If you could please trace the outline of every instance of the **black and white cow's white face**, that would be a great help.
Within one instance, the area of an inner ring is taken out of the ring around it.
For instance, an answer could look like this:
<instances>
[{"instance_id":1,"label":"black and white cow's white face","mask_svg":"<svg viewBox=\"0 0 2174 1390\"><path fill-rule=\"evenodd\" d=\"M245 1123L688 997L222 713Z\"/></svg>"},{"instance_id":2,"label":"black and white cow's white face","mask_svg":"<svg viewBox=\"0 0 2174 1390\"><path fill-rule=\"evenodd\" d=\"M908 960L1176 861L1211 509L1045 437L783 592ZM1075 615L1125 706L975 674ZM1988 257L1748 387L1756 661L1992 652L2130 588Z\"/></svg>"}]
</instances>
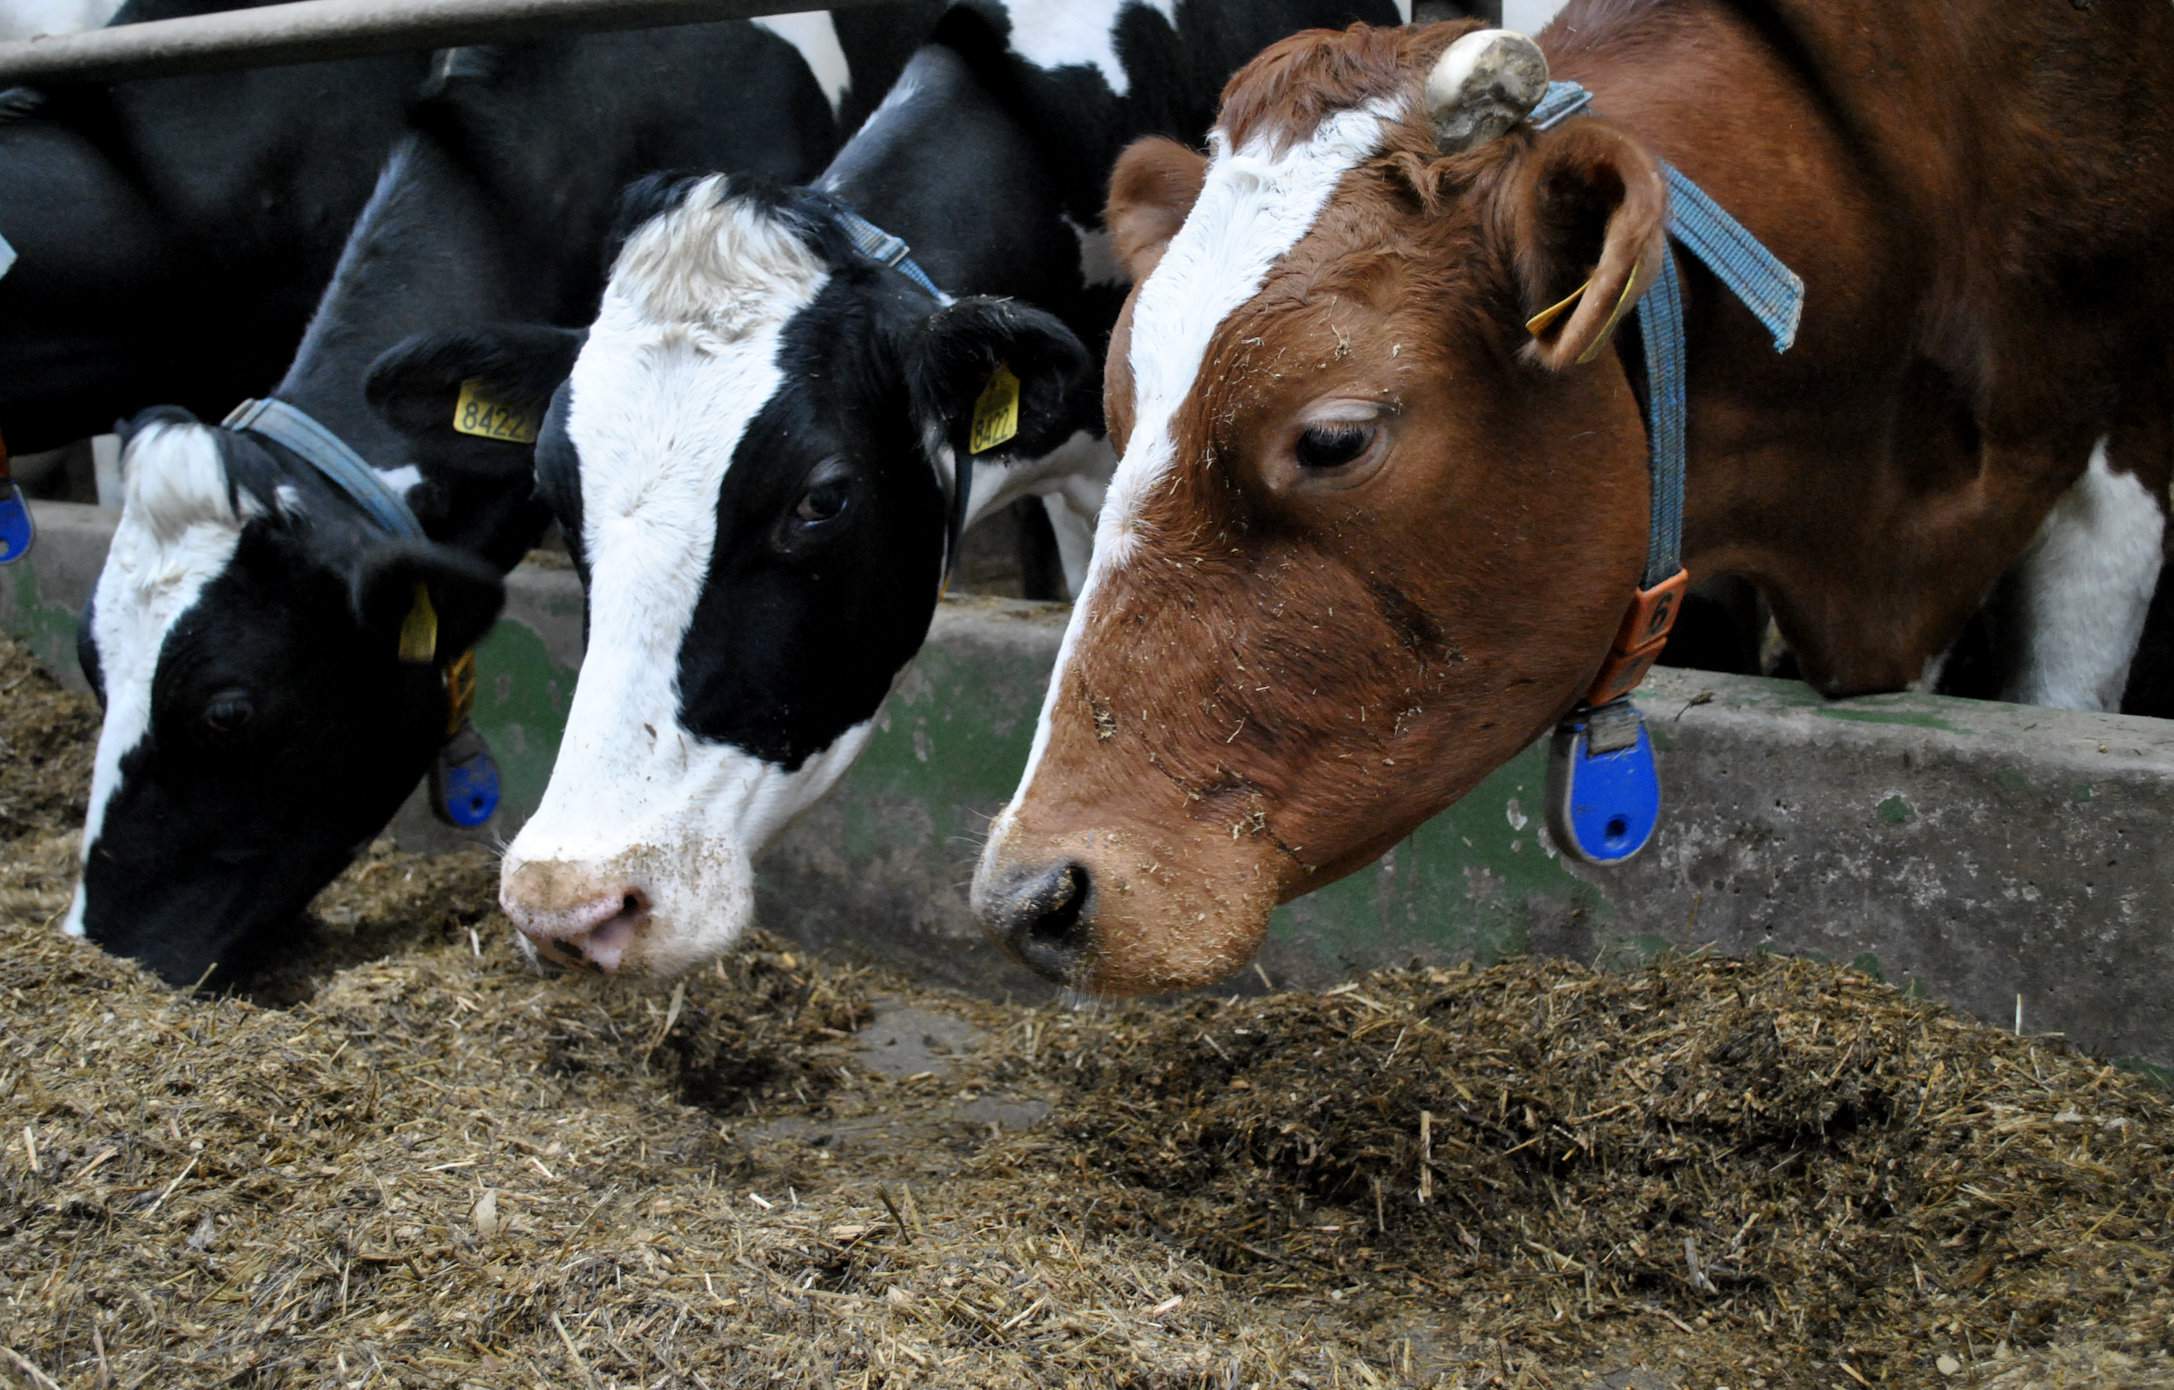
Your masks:
<instances>
[{"instance_id":1,"label":"black and white cow's white face","mask_svg":"<svg viewBox=\"0 0 2174 1390\"><path fill-rule=\"evenodd\" d=\"M142 962L173 984L195 983L216 964L234 971L289 923L387 821L424 771L441 738L446 708L441 669L486 629L502 602L502 582L488 564L440 546L389 542L272 444L208 427L171 409L139 420L124 448L125 506L79 634L80 659L104 709L84 836L82 871L65 929ZM398 633L421 583L439 615L438 660L425 666L398 660Z\"/></svg>"},{"instance_id":2,"label":"black and white cow's white face","mask_svg":"<svg viewBox=\"0 0 2174 1390\"><path fill-rule=\"evenodd\" d=\"M753 856L848 767L869 735L877 709L926 634L944 572L949 488L973 409L1000 361L1021 381L1019 436L982 461L1050 453L1075 417L1086 353L1058 320L1017 303L975 298L941 304L897 272L859 257L836 230L821 195L715 178L655 183L640 191L595 324L545 420L536 453L538 489L560 519L585 586L588 645L549 789L505 858L501 901L527 938L550 957L635 973L673 974L725 950L750 920Z\"/></svg>"}]
</instances>

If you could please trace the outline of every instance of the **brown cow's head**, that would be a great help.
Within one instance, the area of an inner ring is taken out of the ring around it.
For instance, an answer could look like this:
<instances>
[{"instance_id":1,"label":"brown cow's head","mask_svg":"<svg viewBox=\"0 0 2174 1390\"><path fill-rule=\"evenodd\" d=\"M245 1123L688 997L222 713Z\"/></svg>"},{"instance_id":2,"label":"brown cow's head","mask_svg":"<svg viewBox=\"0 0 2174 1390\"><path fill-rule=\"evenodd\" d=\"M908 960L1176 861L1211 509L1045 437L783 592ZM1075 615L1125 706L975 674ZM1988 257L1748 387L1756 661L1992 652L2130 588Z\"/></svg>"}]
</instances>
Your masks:
<instances>
[{"instance_id":1,"label":"brown cow's head","mask_svg":"<svg viewBox=\"0 0 2174 1390\"><path fill-rule=\"evenodd\" d=\"M1459 22L1420 29L1303 33L1267 51L1232 80L1207 159L1164 141L1135 145L1115 169L1108 221L1137 286L1115 333L1106 380L1109 426L1122 457L1020 789L995 826L973 888L977 912L1035 968L1091 989L1134 992L1203 984L1250 959L1274 905L1363 866L1522 748L1566 712L1603 660L1637 584L1647 529L1645 434L1612 334L1658 266L1666 200L1656 161L1622 132L1589 117L1541 134L1521 122L1545 86L1545 61L1524 37Z\"/></svg>"}]
</instances>

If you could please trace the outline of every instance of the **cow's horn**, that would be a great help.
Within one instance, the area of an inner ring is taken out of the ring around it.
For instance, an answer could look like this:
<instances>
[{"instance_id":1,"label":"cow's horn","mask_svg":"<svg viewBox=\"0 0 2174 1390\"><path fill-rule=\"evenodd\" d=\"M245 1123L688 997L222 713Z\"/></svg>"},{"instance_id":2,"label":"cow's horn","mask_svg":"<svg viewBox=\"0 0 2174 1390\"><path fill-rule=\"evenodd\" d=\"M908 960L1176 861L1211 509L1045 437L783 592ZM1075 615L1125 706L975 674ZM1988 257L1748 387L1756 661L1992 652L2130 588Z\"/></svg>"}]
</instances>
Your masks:
<instances>
[{"instance_id":1,"label":"cow's horn","mask_svg":"<svg viewBox=\"0 0 2174 1390\"><path fill-rule=\"evenodd\" d=\"M1493 140L1525 118L1545 94L1549 78L1547 62L1538 45L1526 35L1505 29L1480 30L1459 38L1441 55L1428 76L1425 94L1441 152L1454 153Z\"/></svg>"}]
</instances>

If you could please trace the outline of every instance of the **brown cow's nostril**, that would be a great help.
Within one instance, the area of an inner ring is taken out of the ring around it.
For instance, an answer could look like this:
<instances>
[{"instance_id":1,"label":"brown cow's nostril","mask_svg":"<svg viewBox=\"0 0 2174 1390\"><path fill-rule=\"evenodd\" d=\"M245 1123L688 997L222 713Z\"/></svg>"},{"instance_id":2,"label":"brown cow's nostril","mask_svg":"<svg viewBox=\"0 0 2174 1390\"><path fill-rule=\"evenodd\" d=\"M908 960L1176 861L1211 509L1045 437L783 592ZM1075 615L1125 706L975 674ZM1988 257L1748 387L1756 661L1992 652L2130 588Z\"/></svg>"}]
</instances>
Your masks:
<instances>
[{"instance_id":1,"label":"brown cow's nostril","mask_svg":"<svg viewBox=\"0 0 2174 1390\"><path fill-rule=\"evenodd\" d=\"M1068 862L1020 879L1005 905L1003 932L1006 942L1025 964L1047 978L1064 982L1074 976L1086 955L1092 923L1090 908L1092 882L1085 866Z\"/></svg>"}]
</instances>

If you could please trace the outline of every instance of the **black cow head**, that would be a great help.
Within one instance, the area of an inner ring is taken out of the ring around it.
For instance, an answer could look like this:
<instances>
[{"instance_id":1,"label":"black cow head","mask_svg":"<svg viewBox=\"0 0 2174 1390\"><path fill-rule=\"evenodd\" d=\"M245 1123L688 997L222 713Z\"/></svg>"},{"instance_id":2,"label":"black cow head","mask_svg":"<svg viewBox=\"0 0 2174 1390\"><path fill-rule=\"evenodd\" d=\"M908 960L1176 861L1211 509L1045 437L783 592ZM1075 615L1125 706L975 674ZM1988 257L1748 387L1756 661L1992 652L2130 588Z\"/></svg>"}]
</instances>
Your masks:
<instances>
[{"instance_id":1,"label":"black cow head","mask_svg":"<svg viewBox=\"0 0 2174 1390\"><path fill-rule=\"evenodd\" d=\"M124 446L125 505L78 639L83 665L104 706L79 881L66 929L140 961L175 984L243 968L395 813L442 741L447 708L443 668L480 638L502 605L503 583L491 565L447 546L385 539L345 498L274 443L205 426L179 411L159 411L135 421ZM421 660L402 659L400 635L424 594L437 623L433 652Z\"/></svg>"}]
</instances>

